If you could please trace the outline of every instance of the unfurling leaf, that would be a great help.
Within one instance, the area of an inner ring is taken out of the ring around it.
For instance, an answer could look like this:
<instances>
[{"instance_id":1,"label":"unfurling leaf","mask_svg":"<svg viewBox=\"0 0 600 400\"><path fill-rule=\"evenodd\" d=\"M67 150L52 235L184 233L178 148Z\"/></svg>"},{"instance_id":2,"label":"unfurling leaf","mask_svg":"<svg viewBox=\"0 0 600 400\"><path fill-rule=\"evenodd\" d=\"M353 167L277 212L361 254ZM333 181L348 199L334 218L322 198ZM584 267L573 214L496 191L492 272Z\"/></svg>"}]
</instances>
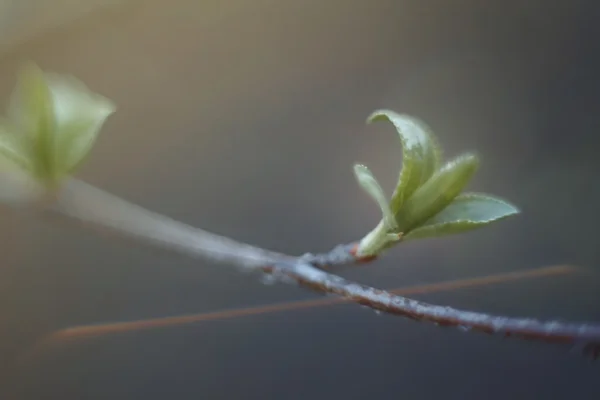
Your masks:
<instances>
[{"instance_id":1,"label":"unfurling leaf","mask_svg":"<svg viewBox=\"0 0 600 400\"><path fill-rule=\"evenodd\" d=\"M36 179L49 187L53 187L79 164L89 152L100 129L109 115L115 111L115 106L111 101L90 91L83 83L72 77L46 73L34 64L29 64L20 71L17 85L11 97L8 113L8 120L0 126L0 156L30 173Z\"/></svg>"},{"instance_id":2,"label":"unfurling leaf","mask_svg":"<svg viewBox=\"0 0 600 400\"><path fill-rule=\"evenodd\" d=\"M516 214L519 212L517 208L511 204L505 201L485 194L469 193L465 193L458 196L445 208L437 214L418 227L414 229L404 236L404 239L414 239L440 236L465 232L475 229Z\"/></svg>"},{"instance_id":3,"label":"unfurling leaf","mask_svg":"<svg viewBox=\"0 0 600 400\"><path fill-rule=\"evenodd\" d=\"M92 92L81 82L73 77L51 74L47 74L47 78L51 92L56 121L58 157L65 172L71 172L89 152L104 122L116 109L113 103L105 97Z\"/></svg>"},{"instance_id":4,"label":"unfurling leaf","mask_svg":"<svg viewBox=\"0 0 600 400\"><path fill-rule=\"evenodd\" d=\"M472 154L465 154L449 162L432 176L430 179L417 189L413 195L406 201L396 218L399 228L405 235L425 222L441 211L453 201L461 192L470 180L478 168L479 162L478 157Z\"/></svg>"},{"instance_id":5,"label":"unfurling leaf","mask_svg":"<svg viewBox=\"0 0 600 400\"><path fill-rule=\"evenodd\" d=\"M382 211L383 219L388 229L393 230L397 228L396 222L385 195L380 185L369 169L365 166L357 163L354 167L355 175L359 184L377 203Z\"/></svg>"},{"instance_id":6,"label":"unfurling leaf","mask_svg":"<svg viewBox=\"0 0 600 400\"><path fill-rule=\"evenodd\" d=\"M31 153L33 172L41 178L46 179L52 176L52 167L54 163L54 138L55 122L51 94L43 72L39 67L33 64L28 64L19 72L17 85L11 97L9 108L9 117L14 127L19 132L13 132L27 137L31 145Z\"/></svg>"},{"instance_id":7,"label":"unfurling leaf","mask_svg":"<svg viewBox=\"0 0 600 400\"><path fill-rule=\"evenodd\" d=\"M400 137L403 151L402 167L397 185L390 201L390 207L395 214L399 212L405 201L423 184L432 176L439 167L441 154L440 148L435 138L428 127L422 121L410 116L398 114L389 110L378 110L369 116L367 122L386 120L394 125Z\"/></svg>"}]
</instances>

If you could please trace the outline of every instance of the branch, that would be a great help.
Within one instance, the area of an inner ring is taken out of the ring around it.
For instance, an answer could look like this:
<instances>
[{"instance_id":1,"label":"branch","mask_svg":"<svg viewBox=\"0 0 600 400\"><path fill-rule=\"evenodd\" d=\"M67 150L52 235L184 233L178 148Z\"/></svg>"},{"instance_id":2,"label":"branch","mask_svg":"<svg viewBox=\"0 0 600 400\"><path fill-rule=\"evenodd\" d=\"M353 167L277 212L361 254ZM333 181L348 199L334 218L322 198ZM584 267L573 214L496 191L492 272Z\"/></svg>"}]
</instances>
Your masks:
<instances>
[{"instance_id":1,"label":"branch","mask_svg":"<svg viewBox=\"0 0 600 400\"><path fill-rule=\"evenodd\" d=\"M68 180L53 202L47 204L47 210L94 228L100 228L140 242L196 258L234 265L248 270L259 271L270 274L282 282L294 283L317 292L335 294L352 301L389 314L403 316L414 320L432 322L441 326L457 327L464 331L474 331L548 342L582 344L583 353L595 359L600 355L600 325L588 323L568 323L556 321L545 322L526 318L512 318L456 309L449 307L429 304L349 281L320 269L333 265L337 266L369 261L373 258L357 257L355 244L337 246L329 253L318 255L306 254L300 257L289 256L249 245L190 226L144 209L80 181Z\"/></svg>"},{"instance_id":2,"label":"branch","mask_svg":"<svg viewBox=\"0 0 600 400\"><path fill-rule=\"evenodd\" d=\"M19 357L19 363L24 364L39 356L58 345L65 344L77 339L96 337L113 334L132 332L142 330L177 326L194 323L204 322L262 314L287 311L347 303L352 302L346 298L337 296L324 298L279 303L260 306L229 309L200 313L137 320L120 322L73 326L58 330L40 338ZM518 280L563 275L577 272L580 268L562 265L557 265L522 271L440 282L396 288L387 291L399 295L425 294L455 290L492 284L504 283Z\"/></svg>"}]
</instances>

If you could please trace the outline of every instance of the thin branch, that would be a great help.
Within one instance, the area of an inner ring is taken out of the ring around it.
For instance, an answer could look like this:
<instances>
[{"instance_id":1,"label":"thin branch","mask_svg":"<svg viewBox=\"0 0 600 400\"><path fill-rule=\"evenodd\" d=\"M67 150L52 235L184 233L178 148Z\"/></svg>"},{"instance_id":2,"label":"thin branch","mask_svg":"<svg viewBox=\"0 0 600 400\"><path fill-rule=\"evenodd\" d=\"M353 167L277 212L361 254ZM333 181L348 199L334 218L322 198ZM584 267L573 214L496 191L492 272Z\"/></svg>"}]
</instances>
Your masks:
<instances>
[{"instance_id":1,"label":"thin branch","mask_svg":"<svg viewBox=\"0 0 600 400\"><path fill-rule=\"evenodd\" d=\"M458 327L465 331L474 331L551 342L583 344L584 353L595 359L600 356L600 324L553 321L544 322L533 319L504 317L434 305L404 297L349 281L320 269L328 266L371 261L371 259L358 259L354 253L355 245L342 245L323 255L306 254L300 257L293 257L252 246L184 224L134 205L80 181L70 180L50 205L48 209L95 227L106 228L115 233L186 255L234 265L249 270L258 270L272 275L283 282L293 282L317 292L336 294L355 302L386 313L402 316L420 321L429 321L441 326Z\"/></svg>"},{"instance_id":2,"label":"thin branch","mask_svg":"<svg viewBox=\"0 0 600 400\"><path fill-rule=\"evenodd\" d=\"M67 344L79 339L91 338L114 334L127 333L151 329L172 327L190 324L288 311L311 308L351 303L350 299L342 297L327 297L315 299L271 304L259 306L229 309L200 313L119 322L74 326L55 331L39 339L19 357L19 363L24 364L41 355L45 352L56 348L56 346ZM535 278L564 275L583 271L579 267L564 265L555 265L529 270L477 277L403 287L387 290L391 293L402 295L428 294L509 282Z\"/></svg>"},{"instance_id":3,"label":"thin branch","mask_svg":"<svg viewBox=\"0 0 600 400\"><path fill-rule=\"evenodd\" d=\"M57 212L61 215L70 217L85 223L92 228L102 228L135 240L140 243L154 246L193 257L206 259L221 263L231 264L249 270L259 270L265 266L285 262L293 262L296 258L249 245L193 227L135 205L81 181L68 180L53 202L47 203L50 210Z\"/></svg>"},{"instance_id":4,"label":"thin branch","mask_svg":"<svg viewBox=\"0 0 600 400\"><path fill-rule=\"evenodd\" d=\"M184 315L122 322L87 325L70 327L52 333L46 338L46 342L58 341L75 338L100 336L108 334L119 333L191 323L219 320L254 315L310 308L315 307L348 303L350 299L342 297L328 298L323 298L266 305L244 308L229 309L189 315ZM492 284L537 277L564 275L570 273L576 272L578 268L569 266L550 266L532 270L494 275L488 275L476 278L462 279L404 287L387 291L399 295L434 293Z\"/></svg>"}]
</instances>

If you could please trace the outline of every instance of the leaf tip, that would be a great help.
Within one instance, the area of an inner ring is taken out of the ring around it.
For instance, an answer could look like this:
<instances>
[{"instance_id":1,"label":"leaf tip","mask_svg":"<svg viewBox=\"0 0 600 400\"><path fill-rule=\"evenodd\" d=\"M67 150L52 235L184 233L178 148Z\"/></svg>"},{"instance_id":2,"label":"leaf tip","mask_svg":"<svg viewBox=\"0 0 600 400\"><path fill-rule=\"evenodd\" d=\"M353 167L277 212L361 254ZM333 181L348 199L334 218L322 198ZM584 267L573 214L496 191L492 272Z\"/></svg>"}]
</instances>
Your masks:
<instances>
[{"instance_id":1,"label":"leaf tip","mask_svg":"<svg viewBox=\"0 0 600 400\"><path fill-rule=\"evenodd\" d=\"M394 112L393 111L385 109L380 109L373 112L367 117L366 122L368 124L379 121L389 119L389 115Z\"/></svg>"}]
</instances>

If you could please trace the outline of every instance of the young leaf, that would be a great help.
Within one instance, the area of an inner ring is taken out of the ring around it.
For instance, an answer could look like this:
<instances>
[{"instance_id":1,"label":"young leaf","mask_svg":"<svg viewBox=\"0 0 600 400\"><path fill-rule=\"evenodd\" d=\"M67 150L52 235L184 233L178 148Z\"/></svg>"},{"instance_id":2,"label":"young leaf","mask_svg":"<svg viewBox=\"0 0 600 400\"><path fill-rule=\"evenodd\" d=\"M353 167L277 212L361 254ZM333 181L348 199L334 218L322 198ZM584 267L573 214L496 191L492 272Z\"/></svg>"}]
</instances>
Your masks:
<instances>
[{"instance_id":1,"label":"young leaf","mask_svg":"<svg viewBox=\"0 0 600 400\"><path fill-rule=\"evenodd\" d=\"M54 106L54 113L56 120L57 159L61 172L67 173L72 171L83 159L91 149L100 130L105 121L116 109L113 103L106 98L89 90L83 83L73 77L63 76L55 74L46 74L48 83Z\"/></svg>"},{"instance_id":2,"label":"young leaf","mask_svg":"<svg viewBox=\"0 0 600 400\"><path fill-rule=\"evenodd\" d=\"M485 194L469 193L465 193L458 196L445 208L437 214L418 227L414 229L404 236L404 239L412 239L441 236L465 232L475 229L516 214L519 212L517 208L511 204L505 201Z\"/></svg>"},{"instance_id":3,"label":"young leaf","mask_svg":"<svg viewBox=\"0 0 600 400\"><path fill-rule=\"evenodd\" d=\"M11 97L9 112L12 122L19 133L25 135L30 138L33 152L31 161L36 174L45 179L54 175L54 145L53 136L55 124L52 100L49 89L42 70L34 64L28 64L20 71L17 85Z\"/></svg>"},{"instance_id":4,"label":"young leaf","mask_svg":"<svg viewBox=\"0 0 600 400\"><path fill-rule=\"evenodd\" d=\"M408 198L424 183L430 178L439 167L441 151L439 146L428 126L418 119L405 115L398 114L389 110L377 110L367 118L367 122L370 123L375 121L386 120L394 125L401 139L403 154L403 161L398 183L391 198L390 205L393 212L397 213Z\"/></svg>"},{"instance_id":5,"label":"young leaf","mask_svg":"<svg viewBox=\"0 0 600 400\"><path fill-rule=\"evenodd\" d=\"M6 137L0 138L0 154L29 171L39 180L52 187L73 170L88 154L106 118L115 111L115 106L110 100L89 90L83 83L73 77L45 73L34 64L27 64L19 73L18 83L12 95L8 111L10 126Z\"/></svg>"},{"instance_id":6,"label":"young leaf","mask_svg":"<svg viewBox=\"0 0 600 400\"><path fill-rule=\"evenodd\" d=\"M378 204L382 212L384 221L389 230L393 230L397 228L396 222L385 195L380 185L369 169L365 166L357 163L354 167L355 175L359 184Z\"/></svg>"},{"instance_id":7,"label":"young leaf","mask_svg":"<svg viewBox=\"0 0 600 400\"><path fill-rule=\"evenodd\" d=\"M478 157L472 154L465 154L448 163L441 169L437 172L410 197L396 216L396 220L400 229L405 235L441 211L453 201L461 192L470 180L478 168L479 162Z\"/></svg>"}]
</instances>

